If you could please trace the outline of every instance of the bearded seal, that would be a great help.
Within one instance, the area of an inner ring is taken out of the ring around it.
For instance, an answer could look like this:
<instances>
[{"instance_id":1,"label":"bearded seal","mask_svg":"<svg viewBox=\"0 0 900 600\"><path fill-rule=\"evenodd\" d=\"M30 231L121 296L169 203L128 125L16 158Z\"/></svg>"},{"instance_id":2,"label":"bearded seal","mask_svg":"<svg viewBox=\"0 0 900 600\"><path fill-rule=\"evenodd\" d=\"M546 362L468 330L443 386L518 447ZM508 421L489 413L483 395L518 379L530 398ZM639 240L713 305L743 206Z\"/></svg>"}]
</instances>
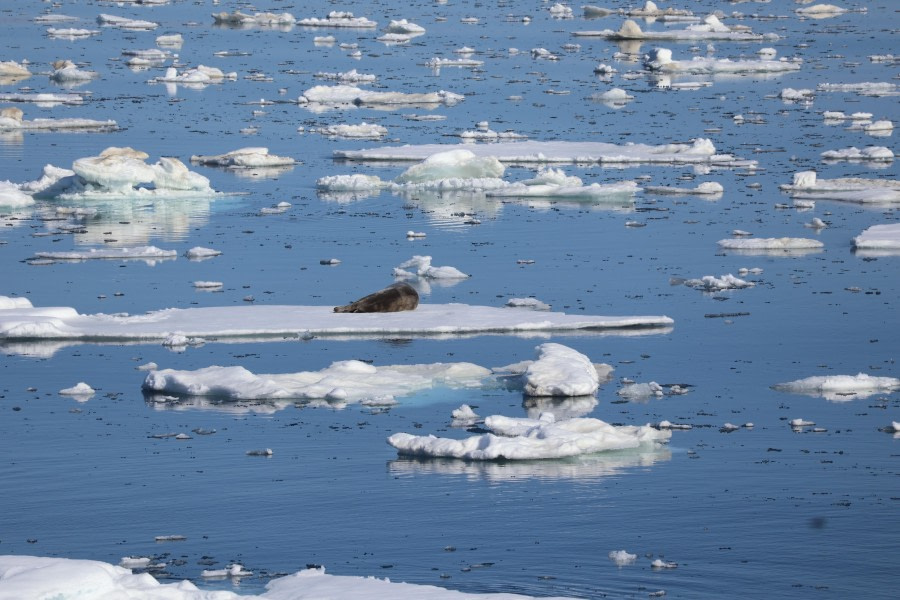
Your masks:
<instances>
[{"instance_id":1,"label":"bearded seal","mask_svg":"<svg viewBox=\"0 0 900 600\"><path fill-rule=\"evenodd\" d=\"M412 286L404 282L399 282L393 284L344 306L335 307L334 312L341 313L395 312L409 310L413 310L417 307L419 300L418 294Z\"/></svg>"}]
</instances>

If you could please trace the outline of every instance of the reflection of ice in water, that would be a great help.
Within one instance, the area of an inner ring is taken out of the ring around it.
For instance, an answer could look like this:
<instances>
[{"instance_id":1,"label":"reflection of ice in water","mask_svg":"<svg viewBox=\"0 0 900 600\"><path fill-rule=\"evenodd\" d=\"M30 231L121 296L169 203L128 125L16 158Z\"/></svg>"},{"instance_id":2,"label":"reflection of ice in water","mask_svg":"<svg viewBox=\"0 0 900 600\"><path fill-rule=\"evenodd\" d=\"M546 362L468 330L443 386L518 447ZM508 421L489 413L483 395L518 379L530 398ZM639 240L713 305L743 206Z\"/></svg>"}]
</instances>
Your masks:
<instances>
[{"instance_id":1,"label":"reflection of ice in water","mask_svg":"<svg viewBox=\"0 0 900 600\"><path fill-rule=\"evenodd\" d=\"M492 462L486 461L464 461L452 459L429 459L399 458L389 462L388 467L392 475L435 475L464 476L470 480L479 480L517 482L535 479L557 479L588 480L620 475L630 469L649 466L672 459L671 449L664 447L646 447L581 456L567 459L549 460Z\"/></svg>"}]
</instances>

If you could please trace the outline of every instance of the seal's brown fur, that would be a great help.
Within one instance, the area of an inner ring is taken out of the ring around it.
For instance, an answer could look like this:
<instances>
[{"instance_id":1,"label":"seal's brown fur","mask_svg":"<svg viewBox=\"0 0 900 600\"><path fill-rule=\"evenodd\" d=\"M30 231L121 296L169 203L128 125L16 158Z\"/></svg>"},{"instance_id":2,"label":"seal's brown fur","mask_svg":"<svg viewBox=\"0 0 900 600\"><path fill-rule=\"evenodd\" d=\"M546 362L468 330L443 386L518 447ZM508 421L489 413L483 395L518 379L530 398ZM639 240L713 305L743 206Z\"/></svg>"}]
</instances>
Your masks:
<instances>
[{"instance_id":1,"label":"seal's brown fur","mask_svg":"<svg viewBox=\"0 0 900 600\"><path fill-rule=\"evenodd\" d=\"M399 282L357 300L347 305L335 307L333 312L342 313L388 312L395 312L409 310L413 310L417 307L419 300L418 294L412 286L404 282Z\"/></svg>"}]
</instances>

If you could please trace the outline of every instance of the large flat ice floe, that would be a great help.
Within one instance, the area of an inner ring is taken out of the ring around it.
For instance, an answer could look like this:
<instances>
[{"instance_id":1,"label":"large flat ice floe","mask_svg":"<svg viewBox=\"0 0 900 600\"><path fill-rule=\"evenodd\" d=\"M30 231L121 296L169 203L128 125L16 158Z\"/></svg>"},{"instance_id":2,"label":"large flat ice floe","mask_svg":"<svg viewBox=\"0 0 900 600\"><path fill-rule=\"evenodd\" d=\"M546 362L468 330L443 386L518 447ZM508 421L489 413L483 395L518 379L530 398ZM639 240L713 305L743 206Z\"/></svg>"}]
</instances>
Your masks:
<instances>
[{"instance_id":1,"label":"large flat ice floe","mask_svg":"<svg viewBox=\"0 0 900 600\"><path fill-rule=\"evenodd\" d=\"M889 224L884 224L874 225L866 229L858 236L853 239L854 248L858 250L881 252L888 254L900 252L900 223L893 223Z\"/></svg>"},{"instance_id":2,"label":"large flat ice floe","mask_svg":"<svg viewBox=\"0 0 900 600\"><path fill-rule=\"evenodd\" d=\"M817 240L806 238L782 237L780 238L757 238L749 239L745 238L733 239L724 239L717 242L720 248L727 250L757 251L770 252L782 252L789 253L795 251L821 250L825 245Z\"/></svg>"},{"instance_id":3,"label":"large flat ice floe","mask_svg":"<svg viewBox=\"0 0 900 600\"><path fill-rule=\"evenodd\" d=\"M889 393L900 389L900 379L892 377L877 377L862 373L855 375L843 375L813 376L798 380L774 385L773 389L781 391L817 396L834 401L839 401L865 398L880 393Z\"/></svg>"},{"instance_id":4,"label":"large flat ice floe","mask_svg":"<svg viewBox=\"0 0 900 600\"><path fill-rule=\"evenodd\" d=\"M218 193L210 187L208 178L191 171L177 158L161 157L154 165L145 162L149 154L130 148L109 147L97 156L80 158L73 161L72 170L63 169L49 165L45 166L42 178L19 186L21 190L38 198L68 200L95 200L121 198L142 198L146 199L211 197Z\"/></svg>"},{"instance_id":5,"label":"large flat ice floe","mask_svg":"<svg viewBox=\"0 0 900 600\"><path fill-rule=\"evenodd\" d=\"M877 178L850 178L818 179L815 171L803 171L795 173L791 184L784 184L779 187L795 198L806 199L819 199L840 200L868 204L891 204L900 202L900 181L895 179Z\"/></svg>"},{"instance_id":6,"label":"large flat ice floe","mask_svg":"<svg viewBox=\"0 0 900 600\"><path fill-rule=\"evenodd\" d=\"M469 599L528 600L529 596L502 593L486 594L470 594L428 585L417 585L369 577L327 575L323 567L304 570L270 581L266 586L266 591L259 595L245 595L225 590L201 590L189 581L161 583L148 573L133 574L131 569L98 561L49 557L0 555L0 597L11 599L52 599L59 600L129 598L147 600L313 600L325 598L340 598L344 600L461 600ZM558 597L546 600L566 600Z\"/></svg>"},{"instance_id":7,"label":"large flat ice floe","mask_svg":"<svg viewBox=\"0 0 900 600\"><path fill-rule=\"evenodd\" d=\"M607 451L628 449L665 442L671 437L671 431L659 430L649 426L615 426L595 418L575 418L557 422L551 413L543 413L539 419L517 418L495 415L486 417L484 427L492 432L463 439L441 438L432 435L422 436L400 433L393 434L388 439L388 443L397 449L399 455L472 460L530 460L562 458Z\"/></svg>"},{"instance_id":8,"label":"large flat ice floe","mask_svg":"<svg viewBox=\"0 0 900 600\"><path fill-rule=\"evenodd\" d=\"M367 90L351 85L335 85L331 86L321 85L307 89L298 99L298 103L314 111L355 106L365 106L379 108L420 107L443 105L452 106L464 100L464 96L443 90L435 92L400 92Z\"/></svg>"},{"instance_id":9,"label":"large flat ice floe","mask_svg":"<svg viewBox=\"0 0 900 600\"><path fill-rule=\"evenodd\" d=\"M0 110L0 131L18 131L22 130L31 131L71 130L94 131L105 131L117 129L117 123L113 119L104 121L80 118L38 118L31 120L24 119L24 114L22 110L15 107L8 107Z\"/></svg>"},{"instance_id":10,"label":"large flat ice floe","mask_svg":"<svg viewBox=\"0 0 900 600\"><path fill-rule=\"evenodd\" d=\"M599 163L622 164L652 163L665 164L696 164L732 167L753 167L757 162L740 159L730 154L719 154L710 139L698 138L687 144L666 144L658 145L636 144L616 144L600 142L551 141L512 141L493 144L437 144L388 146L359 150L337 150L332 154L337 158L358 161L421 161L435 154L455 150L467 150L480 157L493 157L503 163L548 164L586 164Z\"/></svg>"},{"instance_id":11,"label":"large flat ice floe","mask_svg":"<svg viewBox=\"0 0 900 600\"><path fill-rule=\"evenodd\" d=\"M690 60L672 60L672 50L665 48L657 48L649 52L644 59L644 66L651 70L666 73L714 74L759 73L779 73L799 70L802 64L798 61L778 60L737 60L696 57Z\"/></svg>"},{"instance_id":12,"label":"large flat ice floe","mask_svg":"<svg viewBox=\"0 0 900 600\"><path fill-rule=\"evenodd\" d=\"M730 27L723 24L715 15L710 15L705 18L703 23L689 26L684 29L673 29L658 31L643 31L635 21L630 19L626 20L618 30L605 29L601 30L575 31L573 35L577 37L597 37L612 40L638 40L642 41L665 40L691 41L700 40L760 41L767 40L777 40L779 36L775 34L755 34L746 27Z\"/></svg>"},{"instance_id":13,"label":"large flat ice floe","mask_svg":"<svg viewBox=\"0 0 900 600\"><path fill-rule=\"evenodd\" d=\"M505 308L459 304L420 304L415 310L392 313L335 313L332 306L265 305L179 309L171 308L134 316L105 314L81 315L72 307L14 307L0 310L0 339L115 340L163 341L172 333L209 340L261 336L352 336L470 334L522 334L563 331L667 328L673 325L673 320L665 316L602 316L570 315L559 312L518 311Z\"/></svg>"},{"instance_id":14,"label":"large flat ice floe","mask_svg":"<svg viewBox=\"0 0 900 600\"><path fill-rule=\"evenodd\" d=\"M285 157L269 154L268 148L262 147L247 147L217 155L192 155L190 159L192 163L215 166L220 166L232 169L238 169L281 166L288 166L296 164L296 160L290 157Z\"/></svg>"}]
</instances>

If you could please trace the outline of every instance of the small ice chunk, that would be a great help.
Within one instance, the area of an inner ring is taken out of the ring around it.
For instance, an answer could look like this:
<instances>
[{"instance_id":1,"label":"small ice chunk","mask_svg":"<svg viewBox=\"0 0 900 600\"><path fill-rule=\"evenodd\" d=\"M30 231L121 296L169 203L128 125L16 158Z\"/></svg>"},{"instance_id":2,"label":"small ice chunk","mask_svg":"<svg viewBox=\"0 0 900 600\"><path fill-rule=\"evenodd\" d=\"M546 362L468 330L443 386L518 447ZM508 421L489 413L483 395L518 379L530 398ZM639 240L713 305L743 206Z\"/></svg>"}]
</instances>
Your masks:
<instances>
[{"instance_id":1,"label":"small ice chunk","mask_svg":"<svg viewBox=\"0 0 900 600\"><path fill-rule=\"evenodd\" d=\"M185 252L185 256L190 259L204 259L214 257L222 254L222 251L198 246L190 249Z\"/></svg>"},{"instance_id":2,"label":"small ice chunk","mask_svg":"<svg viewBox=\"0 0 900 600\"><path fill-rule=\"evenodd\" d=\"M85 396L94 394L95 390L91 386L84 382L80 382L72 387L59 390L58 394L72 396Z\"/></svg>"},{"instance_id":3,"label":"small ice chunk","mask_svg":"<svg viewBox=\"0 0 900 600\"><path fill-rule=\"evenodd\" d=\"M608 555L609 559L614 562L618 566L623 566L631 564L635 562L638 555L629 553L625 550L618 550L616 551L610 551Z\"/></svg>"}]
</instances>

